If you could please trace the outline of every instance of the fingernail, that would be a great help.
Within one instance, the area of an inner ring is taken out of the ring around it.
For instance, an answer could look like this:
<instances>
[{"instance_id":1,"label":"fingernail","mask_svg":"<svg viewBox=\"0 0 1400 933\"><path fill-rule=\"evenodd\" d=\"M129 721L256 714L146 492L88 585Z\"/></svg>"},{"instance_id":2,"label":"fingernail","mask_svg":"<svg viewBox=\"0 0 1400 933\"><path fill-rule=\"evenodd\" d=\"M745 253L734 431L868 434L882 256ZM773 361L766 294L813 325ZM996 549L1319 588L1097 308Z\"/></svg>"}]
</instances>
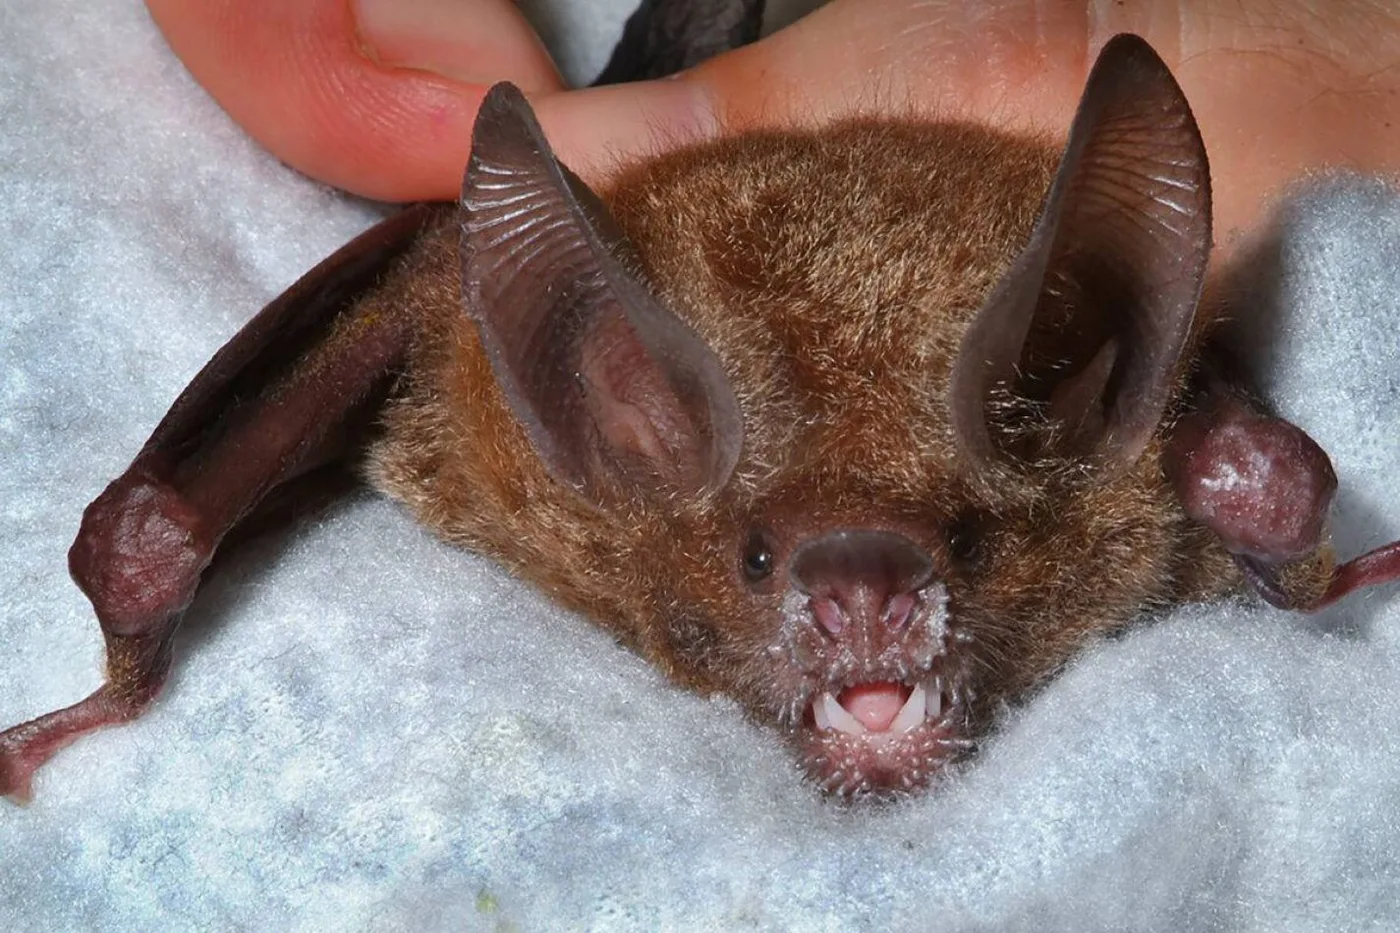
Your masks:
<instances>
[{"instance_id":1,"label":"fingernail","mask_svg":"<svg viewBox=\"0 0 1400 933\"><path fill-rule=\"evenodd\" d=\"M480 82L483 75L512 73L522 68L519 60L521 45L542 49L537 38L511 4L468 2L461 0L350 0L356 28L364 54L379 65L430 72L456 81Z\"/></svg>"}]
</instances>

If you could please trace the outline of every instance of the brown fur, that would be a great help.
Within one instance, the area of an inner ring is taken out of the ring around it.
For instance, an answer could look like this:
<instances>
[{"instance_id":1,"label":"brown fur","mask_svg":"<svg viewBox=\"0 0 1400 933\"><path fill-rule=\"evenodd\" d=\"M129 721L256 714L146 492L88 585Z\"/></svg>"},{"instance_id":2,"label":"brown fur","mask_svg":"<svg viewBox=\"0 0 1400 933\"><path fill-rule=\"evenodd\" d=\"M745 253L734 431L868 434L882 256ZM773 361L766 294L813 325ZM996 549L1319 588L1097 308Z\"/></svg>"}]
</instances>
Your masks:
<instances>
[{"instance_id":1,"label":"brown fur","mask_svg":"<svg viewBox=\"0 0 1400 933\"><path fill-rule=\"evenodd\" d=\"M928 550L948 588L953 622L965 635L978 716L1043 681L1094 634L1116 630L1148 609L1219 592L1236 580L1228 558L1206 533L1183 517L1161 473L1157 441L1129 474L1107 484L1088 484L1070 464L1045 464L985 484L954 457L945 399L952 362L967 323L1029 233L1058 159L1057 148L968 126L861 120L818 131L744 135L666 155L625 171L606 200L660 298L711 346L731 380L746 426L741 460L727 487L705 501L637 502L622 514L603 514L548 476L502 398L459 298L456 227L446 222L370 301L403 306L422 324L405 392L386 414L386 434L372 454L372 479L447 540L492 554L566 604L601 622L683 685L733 695L763 720L780 720L792 696L771 658L782 580L747 587L740 573L740 551L755 528L773 537L780 565L797 539L822 528L855 525L894 528Z\"/></svg>"}]
</instances>

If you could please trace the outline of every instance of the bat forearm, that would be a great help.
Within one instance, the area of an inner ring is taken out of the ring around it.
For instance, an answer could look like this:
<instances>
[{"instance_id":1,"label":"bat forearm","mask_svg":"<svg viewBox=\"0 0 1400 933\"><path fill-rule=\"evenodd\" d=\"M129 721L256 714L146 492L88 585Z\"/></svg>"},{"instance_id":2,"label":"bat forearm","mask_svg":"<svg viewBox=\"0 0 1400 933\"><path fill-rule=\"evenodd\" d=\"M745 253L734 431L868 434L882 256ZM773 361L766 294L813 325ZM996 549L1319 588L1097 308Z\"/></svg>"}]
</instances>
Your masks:
<instances>
[{"instance_id":1,"label":"bat forearm","mask_svg":"<svg viewBox=\"0 0 1400 933\"><path fill-rule=\"evenodd\" d=\"M289 305L284 296L257 317L198 376L131 465L87 509L69 558L72 575L91 600L105 631L125 636L163 629L191 602L198 582L224 536L275 487L338 456L346 443L346 424L383 396L406 350L413 325L402 316L367 309L342 295L344 271L367 256L380 259L402 250L402 237L418 228L393 217L397 237L386 247L377 227L312 272L288 294L302 301ZM300 353L288 359L278 335L296 328ZM276 318L281 327L267 327L267 318ZM230 356L242 365L228 366Z\"/></svg>"},{"instance_id":2,"label":"bat forearm","mask_svg":"<svg viewBox=\"0 0 1400 933\"><path fill-rule=\"evenodd\" d=\"M0 794L26 797L32 772L61 747L85 731L137 717L160 690L170 663L170 641L222 540L273 491L353 449L368 417L385 397L406 354L414 328L408 314L359 298L372 291L386 269L413 244L435 213L423 205L404 211L366 233L316 268L253 319L194 379L129 467L88 506L69 556L70 574L92 603L107 642L108 668L104 686L79 703L0 733Z\"/></svg>"}]
</instances>

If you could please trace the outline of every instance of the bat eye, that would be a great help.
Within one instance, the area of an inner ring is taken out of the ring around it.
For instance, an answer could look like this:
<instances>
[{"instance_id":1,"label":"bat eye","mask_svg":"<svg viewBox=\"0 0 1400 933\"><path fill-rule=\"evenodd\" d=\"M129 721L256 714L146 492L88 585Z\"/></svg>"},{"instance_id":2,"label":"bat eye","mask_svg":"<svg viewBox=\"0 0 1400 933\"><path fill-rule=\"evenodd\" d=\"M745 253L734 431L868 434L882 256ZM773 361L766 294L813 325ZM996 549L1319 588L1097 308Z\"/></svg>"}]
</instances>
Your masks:
<instances>
[{"instance_id":1,"label":"bat eye","mask_svg":"<svg viewBox=\"0 0 1400 933\"><path fill-rule=\"evenodd\" d=\"M968 565L977 563L982 556L983 534L982 524L975 515L963 514L948 527L948 546L950 557L959 564Z\"/></svg>"},{"instance_id":2,"label":"bat eye","mask_svg":"<svg viewBox=\"0 0 1400 933\"><path fill-rule=\"evenodd\" d=\"M741 563L745 579L751 583L757 583L771 575L775 566L775 559L772 546L767 536L758 530L750 534L744 548Z\"/></svg>"}]
</instances>

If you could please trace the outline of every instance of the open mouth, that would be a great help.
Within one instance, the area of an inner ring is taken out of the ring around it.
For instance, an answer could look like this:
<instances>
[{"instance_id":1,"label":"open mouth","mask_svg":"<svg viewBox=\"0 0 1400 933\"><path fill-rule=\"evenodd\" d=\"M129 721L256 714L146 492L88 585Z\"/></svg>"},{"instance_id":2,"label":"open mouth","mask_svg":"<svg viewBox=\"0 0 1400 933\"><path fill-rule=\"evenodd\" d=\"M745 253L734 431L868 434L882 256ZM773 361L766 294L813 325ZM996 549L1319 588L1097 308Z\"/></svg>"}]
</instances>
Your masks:
<instances>
[{"instance_id":1,"label":"open mouth","mask_svg":"<svg viewBox=\"0 0 1400 933\"><path fill-rule=\"evenodd\" d=\"M819 729L837 731L853 735L906 733L922 725L926 719L942 717L943 692L935 684L928 687L921 683L912 688L893 682L859 683L843 690L837 696L827 690L816 697L811 706L814 722Z\"/></svg>"},{"instance_id":2,"label":"open mouth","mask_svg":"<svg viewBox=\"0 0 1400 933\"><path fill-rule=\"evenodd\" d=\"M964 734L966 716L961 699L936 674L913 684L888 680L863 681L840 688L816 692L808 703L807 714L796 736L805 767L825 792L850 798L890 791L910 791L926 785L944 764L971 748L973 743Z\"/></svg>"}]
</instances>

